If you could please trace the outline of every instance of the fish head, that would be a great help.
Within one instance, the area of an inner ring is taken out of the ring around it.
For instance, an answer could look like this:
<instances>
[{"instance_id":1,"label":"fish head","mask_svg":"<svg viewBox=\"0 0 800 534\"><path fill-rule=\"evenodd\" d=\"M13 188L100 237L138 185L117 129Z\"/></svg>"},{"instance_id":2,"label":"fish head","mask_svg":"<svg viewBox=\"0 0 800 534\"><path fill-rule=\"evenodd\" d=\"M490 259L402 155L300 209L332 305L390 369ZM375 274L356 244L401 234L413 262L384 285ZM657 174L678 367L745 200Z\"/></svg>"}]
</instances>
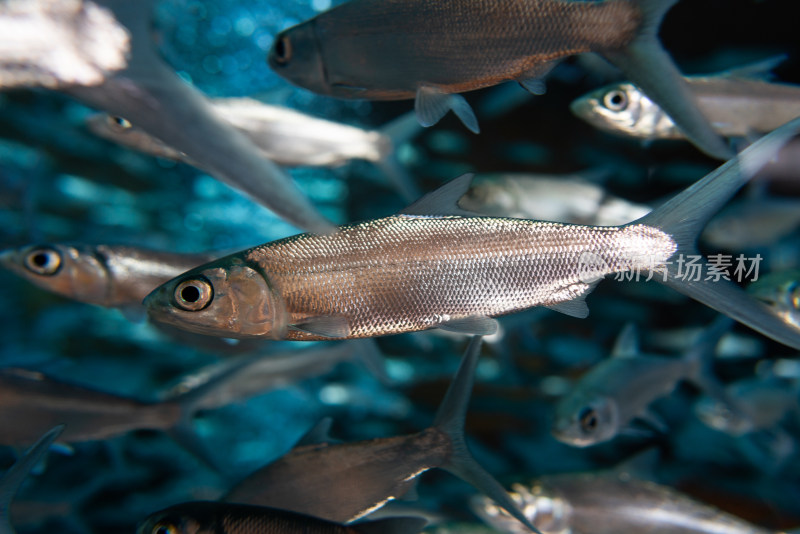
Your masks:
<instances>
[{"instance_id":1,"label":"fish head","mask_svg":"<svg viewBox=\"0 0 800 534\"><path fill-rule=\"evenodd\" d=\"M193 269L163 284L151 292L144 300L148 315L155 320L186 330L202 334L235 338L266 337L282 338L284 327L280 326L285 313L279 306L279 301L262 270L237 256L230 256Z\"/></svg>"},{"instance_id":2,"label":"fish head","mask_svg":"<svg viewBox=\"0 0 800 534\"><path fill-rule=\"evenodd\" d=\"M115 142L126 147L141 151L152 155L169 159L179 159L183 154L170 147L158 139L149 135L143 130L135 126L125 118L105 113L96 113L88 117L85 121L87 128L94 134L107 140Z\"/></svg>"},{"instance_id":3,"label":"fish head","mask_svg":"<svg viewBox=\"0 0 800 534\"><path fill-rule=\"evenodd\" d=\"M570 525L571 507L565 498L537 483L530 487L519 484L513 484L509 494L528 520L538 528L542 534L570 534L571 530ZM524 534L530 532L506 511L485 495L477 495L471 501L471 507L487 524L501 531Z\"/></svg>"},{"instance_id":4,"label":"fish head","mask_svg":"<svg viewBox=\"0 0 800 534\"><path fill-rule=\"evenodd\" d=\"M659 107L651 101L635 86L629 83L620 83L604 87L580 97L571 103L570 108L573 114L597 128L607 132L648 139L658 136L656 116L664 114Z\"/></svg>"},{"instance_id":5,"label":"fish head","mask_svg":"<svg viewBox=\"0 0 800 534\"><path fill-rule=\"evenodd\" d=\"M745 434L754 430L754 426L750 418L744 413L738 413L734 410L732 410L722 402L708 397L704 397L695 403L694 408L695 413L700 420L710 428L736 436L740 436Z\"/></svg>"},{"instance_id":6,"label":"fish head","mask_svg":"<svg viewBox=\"0 0 800 534\"><path fill-rule=\"evenodd\" d=\"M567 396L557 404L555 419L551 431L555 438L570 445L582 447L588 446L612 439L617 433L619 429L619 409L616 402L613 398L601 396L592 397L584 395L579 390L572 394Z\"/></svg>"},{"instance_id":7,"label":"fish head","mask_svg":"<svg viewBox=\"0 0 800 534\"><path fill-rule=\"evenodd\" d=\"M315 30L315 21L312 19L280 32L276 37L268 56L268 63L275 72L295 85L312 91L319 94L331 94L331 88L328 82L319 43Z\"/></svg>"},{"instance_id":8,"label":"fish head","mask_svg":"<svg viewBox=\"0 0 800 534\"><path fill-rule=\"evenodd\" d=\"M42 288L55 293L85 302L101 304L105 301L109 290L109 274L101 258L87 250L82 250L72 246L57 244L47 244L21 247L0 252L0 264L20 276Z\"/></svg>"}]
</instances>

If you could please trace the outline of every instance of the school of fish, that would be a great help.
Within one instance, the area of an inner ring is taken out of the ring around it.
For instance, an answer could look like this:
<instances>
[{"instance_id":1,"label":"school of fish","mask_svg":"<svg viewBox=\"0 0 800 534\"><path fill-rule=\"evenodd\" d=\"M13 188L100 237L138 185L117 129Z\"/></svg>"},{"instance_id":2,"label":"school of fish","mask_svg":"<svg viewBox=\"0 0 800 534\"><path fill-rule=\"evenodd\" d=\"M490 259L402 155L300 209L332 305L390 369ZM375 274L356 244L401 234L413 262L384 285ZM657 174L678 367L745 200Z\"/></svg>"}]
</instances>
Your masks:
<instances>
[{"instance_id":1,"label":"school of fish","mask_svg":"<svg viewBox=\"0 0 800 534\"><path fill-rule=\"evenodd\" d=\"M5 0L0 5L0 303L3 312L0 381L0 534L127 532L141 534L402 534L781 533L800 526L800 81L795 31L783 6L737 0L723 14L711 1L636 0ZM717 32L739 25L755 29L746 44L722 41Z\"/></svg>"}]
</instances>

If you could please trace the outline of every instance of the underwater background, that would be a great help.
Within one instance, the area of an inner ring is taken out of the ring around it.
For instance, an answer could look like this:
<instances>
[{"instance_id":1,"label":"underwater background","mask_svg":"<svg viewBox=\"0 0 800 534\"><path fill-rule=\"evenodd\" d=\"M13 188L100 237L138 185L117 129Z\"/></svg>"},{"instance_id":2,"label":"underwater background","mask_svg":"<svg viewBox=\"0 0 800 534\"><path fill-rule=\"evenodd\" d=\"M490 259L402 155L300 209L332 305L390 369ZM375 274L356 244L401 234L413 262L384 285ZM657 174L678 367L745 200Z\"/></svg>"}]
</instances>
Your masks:
<instances>
[{"instance_id":1,"label":"underwater background","mask_svg":"<svg viewBox=\"0 0 800 534\"><path fill-rule=\"evenodd\" d=\"M659 450L647 476L771 530L800 526L800 421L796 414L783 424L790 441L777 453L768 435L754 444L705 427L691 412L700 392L685 383L654 405L667 427L584 449L559 444L549 432L554 404L588 368L607 356L625 323L636 322L646 352L676 356L717 313L660 285L607 280L588 297L590 316L582 321L541 308L500 319L503 335L485 345L465 428L473 455L507 487L548 473L605 470L651 447ZM251 399L198 415L193 426L224 468L222 473L211 470L161 432L140 430L105 442L76 443L71 450L51 453L45 468L25 483L16 500L13 522L18 533L131 532L150 513L177 502L217 498L249 472L281 456L321 417L333 417L332 435L343 442L412 433L428 426L467 345L467 337L425 331L377 339L392 385L387 385L357 362L338 365L324 375L281 385ZM82 122L93 111L58 92L16 89L0 94L0 249L32 243L126 244L180 252L234 251L299 232L266 209L195 168L143 155L91 135ZM616 78L615 72L598 58L570 57L549 75L546 95L531 96L514 82L465 94L480 120L481 134L472 135L451 115L398 149L398 157L424 193L465 172L575 173L600 168L610 173L603 185L610 194L640 203L656 202L704 176L718 165L687 143L665 142L647 146L599 132L569 113L571 100ZM131 397L154 401L184 376L238 352L236 344L200 347L168 337L137 316L67 300L3 272L0 282L0 366L39 370L60 379ZM276 33L332 6L330 0L290 1L167 0L155 3L155 40L164 59L185 79L210 96L250 96L360 127L377 127L413 108L413 102L341 101L297 89L270 71L265 59ZM714 72L782 53L789 58L774 70L777 80L800 85L800 41L793 2L782 0L682 0L666 15L660 40L685 74ZM372 165L354 161L336 169L292 169L289 173L325 215L339 224L397 213L406 203ZM761 362L795 362L797 353L737 324L722 344L713 370L726 383L754 375ZM437 470L422 475L417 506L453 523L480 524L467 503L476 490L451 475ZM761 273L800 269L800 233L795 232L759 249L730 251L762 254ZM794 178L769 185L771 194L791 197L800 196L800 170ZM307 348L308 343L266 342L252 349L267 354ZM0 466L11 466L18 452L7 446L0 450ZM797 365L785 364L786 373L800 373Z\"/></svg>"}]
</instances>

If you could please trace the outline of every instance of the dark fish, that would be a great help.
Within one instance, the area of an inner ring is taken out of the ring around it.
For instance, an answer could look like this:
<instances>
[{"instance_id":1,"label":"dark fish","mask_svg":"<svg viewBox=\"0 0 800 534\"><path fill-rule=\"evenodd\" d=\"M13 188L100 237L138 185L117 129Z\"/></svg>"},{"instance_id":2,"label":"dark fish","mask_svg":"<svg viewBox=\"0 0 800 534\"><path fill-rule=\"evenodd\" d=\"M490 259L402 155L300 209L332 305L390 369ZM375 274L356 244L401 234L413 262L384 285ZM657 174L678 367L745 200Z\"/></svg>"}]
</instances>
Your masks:
<instances>
[{"instance_id":1,"label":"dark fish","mask_svg":"<svg viewBox=\"0 0 800 534\"><path fill-rule=\"evenodd\" d=\"M0 479L0 534L14 534L14 530L10 523L10 505L20 486L34 467L48 450L50 446L58 437L64 429L64 425L57 425L42 435L31 447Z\"/></svg>"},{"instance_id":2,"label":"dark fish","mask_svg":"<svg viewBox=\"0 0 800 534\"><path fill-rule=\"evenodd\" d=\"M241 133L218 117L205 97L182 81L160 58L153 46L150 29L152 1L98 0L98 4L108 8L131 34L131 55L128 66L94 86L71 85L62 90L67 93L114 116L123 117L132 124L191 158L220 180L244 192L299 228L324 233L334 230L332 225L322 217L310 202L297 188L285 172L261 155L253 143Z\"/></svg>"},{"instance_id":3,"label":"dark fish","mask_svg":"<svg viewBox=\"0 0 800 534\"><path fill-rule=\"evenodd\" d=\"M176 505L151 515L137 530L137 534L416 534L425 526L426 520L415 518L392 518L366 522L353 525L345 525L302 514L271 508L215 502L189 502Z\"/></svg>"},{"instance_id":4,"label":"dark fish","mask_svg":"<svg viewBox=\"0 0 800 534\"><path fill-rule=\"evenodd\" d=\"M702 150L723 160L733 155L699 111L679 72L658 42L656 34L662 18L677 0L608 0L592 2L553 0L352 0L278 34L269 55L269 63L276 72L293 83L316 92L344 98L361 98L391 100L416 98L415 108L422 125L433 125L451 108L474 133L478 131L477 119L460 93L515 79L532 92L542 93L541 78L564 56L595 51L620 68L655 101L659 103Z\"/></svg>"},{"instance_id":5,"label":"dark fish","mask_svg":"<svg viewBox=\"0 0 800 534\"><path fill-rule=\"evenodd\" d=\"M345 226L332 236L298 235L237 253L192 270L154 290L144 301L152 318L195 332L232 337L267 337L298 340L367 337L436 328L486 335L497 330L493 317L540 305L578 317L588 316L585 298L606 274L625 272L651 272L653 278L787 345L800 349L800 331L783 323L770 308L755 301L729 280L685 279L679 257L698 255L693 244L707 221L799 128L800 119L776 130L645 217L620 227L579 226L528 220L465 216L463 211L452 208L469 187L469 174L426 196L397 215Z\"/></svg>"},{"instance_id":6,"label":"dark fish","mask_svg":"<svg viewBox=\"0 0 800 534\"><path fill-rule=\"evenodd\" d=\"M78 301L108 307L138 307L146 295L154 288L186 270L210 260L211 256L207 254L182 254L154 251L137 247L106 245L80 245L49 244L43 245L27 246L0 252L0 264L15 273L40 287Z\"/></svg>"},{"instance_id":7,"label":"dark fish","mask_svg":"<svg viewBox=\"0 0 800 534\"><path fill-rule=\"evenodd\" d=\"M342 522L354 520L405 494L412 486L416 477L431 468L442 468L460 477L485 493L531 529L535 530L509 498L502 486L471 457L464 438L463 426L478 360L481 341L477 336L470 342L458 371L438 411L433 426L416 434L344 444L331 444L324 437L304 440L311 443L296 447L285 456L250 475L237 485L224 497L224 501L274 507Z\"/></svg>"},{"instance_id":8,"label":"dark fish","mask_svg":"<svg viewBox=\"0 0 800 534\"><path fill-rule=\"evenodd\" d=\"M652 534L769 534L775 531L756 526L740 518L695 500L668 487L637 479L621 473L586 473L543 476L530 487L516 484L512 494L531 520L537 522L544 534L615 534L637 532ZM472 504L473 509L491 526L509 534L524 534L516 522L483 497L477 497Z\"/></svg>"}]
</instances>

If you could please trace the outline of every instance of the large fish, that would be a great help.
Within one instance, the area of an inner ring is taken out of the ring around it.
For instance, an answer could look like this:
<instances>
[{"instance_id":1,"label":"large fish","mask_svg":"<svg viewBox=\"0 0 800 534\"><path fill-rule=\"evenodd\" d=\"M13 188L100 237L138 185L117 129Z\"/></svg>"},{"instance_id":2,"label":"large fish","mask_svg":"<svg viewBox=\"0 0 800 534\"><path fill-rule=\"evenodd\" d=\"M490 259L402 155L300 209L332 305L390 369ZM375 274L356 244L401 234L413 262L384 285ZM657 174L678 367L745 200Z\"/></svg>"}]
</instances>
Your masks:
<instances>
[{"instance_id":1,"label":"large fish","mask_svg":"<svg viewBox=\"0 0 800 534\"><path fill-rule=\"evenodd\" d=\"M242 133L269 159L283 166L319 166L330 167L340 165L352 159L367 160L379 166L404 196L415 199L418 195L416 188L407 174L395 159L395 149L419 132L419 126L411 113L390 122L379 130L368 130L311 116L289 108L269 105L249 98L221 98L209 100L218 117ZM125 119L100 113L89 117L86 122L90 130L96 134L134 149L165 158L184 162L191 165L201 166L190 157L133 125Z\"/></svg>"},{"instance_id":2,"label":"large fish","mask_svg":"<svg viewBox=\"0 0 800 534\"><path fill-rule=\"evenodd\" d=\"M40 287L78 301L108 307L138 307L146 295L160 284L187 270L210 260L211 256L207 254L182 254L156 251L129 246L48 244L21 247L0 252L0 264L15 273Z\"/></svg>"},{"instance_id":3,"label":"large fish","mask_svg":"<svg viewBox=\"0 0 800 534\"><path fill-rule=\"evenodd\" d=\"M517 483L512 494L531 521L535 521L544 534L614 534L638 532L652 534L775 534L771 530L754 525L740 518L693 499L669 487L631 477L626 473L602 473L568 474L544 476L529 487ZM490 525L502 532L510 534L524 534L515 521L485 498L477 497L472 504L473 509Z\"/></svg>"},{"instance_id":4,"label":"large fish","mask_svg":"<svg viewBox=\"0 0 800 534\"><path fill-rule=\"evenodd\" d=\"M800 348L800 331L783 323L770 308L755 301L729 280L685 279L680 258L698 255L693 244L707 221L800 127L800 119L776 130L651 213L627 225L615 227L580 226L529 220L467 216L453 207L468 189L470 176L464 176L430 194L397 215L341 227L338 233L330 236L298 235L237 253L192 270L154 290L144 301L152 318L195 332L232 337L267 337L297 340L368 337L437 328L487 335L497 330L493 317L540 305L582 318L589 313L584 299L605 274L654 271L653 278L789 346Z\"/></svg>"},{"instance_id":5,"label":"large fish","mask_svg":"<svg viewBox=\"0 0 800 534\"><path fill-rule=\"evenodd\" d=\"M502 486L473 459L466 444L463 432L464 421L478 361L481 340L476 336L469 344L457 373L437 413L433 426L415 434L344 444L331 444L325 437L306 440L283 457L250 475L234 487L223 499L228 502L275 507L342 522L354 520L382 506L387 502L408 492L418 475L432 468L443 468L471 483L520 520L528 529L535 530L509 498Z\"/></svg>"},{"instance_id":6,"label":"large fish","mask_svg":"<svg viewBox=\"0 0 800 534\"><path fill-rule=\"evenodd\" d=\"M686 81L701 111L719 135L726 137L747 138L773 130L790 119L800 115L800 86L772 82L762 78L782 57L711 75L686 77ZM570 107L573 113L601 130L620 135L648 140L657 139L686 139L686 135L665 110L647 96L645 92L632 83L624 82L610 85L589 93L574 101Z\"/></svg>"},{"instance_id":7,"label":"large fish","mask_svg":"<svg viewBox=\"0 0 800 534\"><path fill-rule=\"evenodd\" d=\"M218 179L247 194L299 228L316 232L329 232L334 228L299 190L284 171L263 156L247 137L218 117L204 95L183 82L160 58L153 44L150 30L152 1L98 0L98 4L108 9L131 34L131 50L128 65L96 85L72 85L62 88L64 92L112 115L121 117L194 160Z\"/></svg>"},{"instance_id":8,"label":"large fish","mask_svg":"<svg viewBox=\"0 0 800 534\"><path fill-rule=\"evenodd\" d=\"M422 124L428 126L435 123L451 108L472 131L478 132L477 120L460 93L515 79L533 92L542 92L540 79L563 57L584 52L597 52L617 66L666 110L697 145L707 153L726 160L732 154L698 110L677 68L658 42L656 34L663 15L677 0L608 0L592 2L563 0L352 0L278 34L270 52L269 63L277 73L303 88L338 97L393 100L415 98L415 108Z\"/></svg>"},{"instance_id":9,"label":"large fish","mask_svg":"<svg viewBox=\"0 0 800 534\"><path fill-rule=\"evenodd\" d=\"M310 516L273 508L214 502L190 502L176 505L150 515L137 530L137 534L390 534L417 534L425 526L426 520L417 518L392 518L365 522L353 525L345 525Z\"/></svg>"}]
</instances>

